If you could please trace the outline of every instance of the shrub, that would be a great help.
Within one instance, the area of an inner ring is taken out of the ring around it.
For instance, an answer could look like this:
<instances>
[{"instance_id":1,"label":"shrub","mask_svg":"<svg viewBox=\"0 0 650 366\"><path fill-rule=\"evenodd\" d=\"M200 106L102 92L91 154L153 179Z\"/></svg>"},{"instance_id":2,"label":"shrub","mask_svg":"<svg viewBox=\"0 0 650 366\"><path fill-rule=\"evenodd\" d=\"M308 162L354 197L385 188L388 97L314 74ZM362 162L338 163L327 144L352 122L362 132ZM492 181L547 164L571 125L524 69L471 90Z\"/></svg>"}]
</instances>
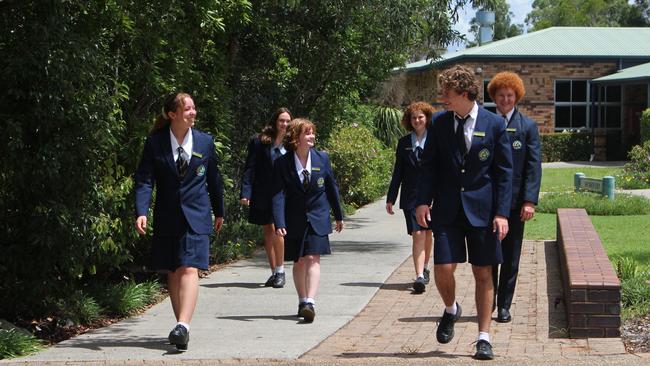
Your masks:
<instances>
[{"instance_id":1,"label":"shrub","mask_svg":"<svg viewBox=\"0 0 650 366\"><path fill-rule=\"evenodd\" d=\"M647 315L650 311L650 279L646 276L641 275L627 279L621 281L621 285L622 289L621 294L621 299L622 305L625 309L625 313L630 315L639 314Z\"/></svg>"},{"instance_id":2,"label":"shrub","mask_svg":"<svg viewBox=\"0 0 650 366\"><path fill-rule=\"evenodd\" d=\"M30 335L28 335L14 329L7 330L3 329L0 329L0 360L3 359L13 358L27 355L39 351L42 347L42 342L36 338Z\"/></svg>"},{"instance_id":3,"label":"shrub","mask_svg":"<svg viewBox=\"0 0 650 366\"><path fill-rule=\"evenodd\" d=\"M631 189L648 188L650 187L650 139L642 144L634 146L628 155L629 162L624 165L623 172L619 177L619 179L621 188Z\"/></svg>"},{"instance_id":4,"label":"shrub","mask_svg":"<svg viewBox=\"0 0 650 366\"><path fill-rule=\"evenodd\" d=\"M640 271L638 263L634 259L630 257L617 257L613 259L612 263L620 280L625 280L639 276Z\"/></svg>"},{"instance_id":5,"label":"shrub","mask_svg":"<svg viewBox=\"0 0 650 366\"><path fill-rule=\"evenodd\" d=\"M327 143L327 150L329 151L332 163L343 201L355 207L360 207L384 195L388 187L392 166L393 152L385 147L371 132L368 128L355 124L341 128L332 133Z\"/></svg>"},{"instance_id":6,"label":"shrub","mask_svg":"<svg viewBox=\"0 0 650 366\"><path fill-rule=\"evenodd\" d=\"M650 214L650 203L647 198L625 194L617 194L615 200L611 201L607 197L597 193L585 192L559 192L557 193L549 193L542 195L536 211L546 213L555 213L558 208L583 208L587 211L589 215L617 216L624 215L637 215Z\"/></svg>"},{"instance_id":7,"label":"shrub","mask_svg":"<svg viewBox=\"0 0 650 366\"><path fill-rule=\"evenodd\" d=\"M643 144L648 141L650 141L650 108L647 108L642 114L640 121L640 140L641 144Z\"/></svg>"},{"instance_id":8,"label":"shrub","mask_svg":"<svg viewBox=\"0 0 650 366\"><path fill-rule=\"evenodd\" d=\"M376 109L374 120L374 135L386 146L394 149L395 148L400 137L407 133L401 124L401 120L404 113L400 110L392 107L381 106Z\"/></svg>"},{"instance_id":9,"label":"shrub","mask_svg":"<svg viewBox=\"0 0 650 366\"><path fill-rule=\"evenodd\" d=\"M119 283L108 288L99 298L102 305L112 314L119 316L127 316L135 314L149 305L155 303L160 295L161 285L154 280L136 284L132 281Z\"/></svg>"},{"instance_id":10,"label":"shrub","mask_svg":"<svg viewBox=\"0 0 650 366\"><path fill-rule=\"evenodd\" d=\"M540 136L541 142L542 162L565 161L584 161L589 160L592 150L592 140L590 134L580 132L576 133L562 132L563 133L541 134Z\"/></svg>"},{"instance_id":11,"label":"shrub","mask_svg":"<svg viewBox=\"0 0 650 366\"><path fill-rule=\"evenodd\" d=\"M102 309L94 298L88 295L81 290L79 290L64 299L59 299L55 304L59 317L65 320L69 320L76 324L88 324L98 319L101 315Z\"/></svg>"}]
</instances>

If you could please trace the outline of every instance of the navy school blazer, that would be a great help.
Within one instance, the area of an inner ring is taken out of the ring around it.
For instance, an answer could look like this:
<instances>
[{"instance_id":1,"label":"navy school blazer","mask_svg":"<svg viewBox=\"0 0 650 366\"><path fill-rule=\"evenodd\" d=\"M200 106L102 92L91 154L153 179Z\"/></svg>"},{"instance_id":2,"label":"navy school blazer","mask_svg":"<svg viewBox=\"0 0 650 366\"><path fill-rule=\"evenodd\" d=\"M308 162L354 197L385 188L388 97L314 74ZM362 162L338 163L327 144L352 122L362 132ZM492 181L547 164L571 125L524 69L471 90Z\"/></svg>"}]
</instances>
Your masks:
<instances>
[{"instance_id":1,"label":"navy school blazer","mask_svg":"<svg viewBox=\"0 0 650 366\"><path fill-rule=\"evenodd\" d=\"M271 156L271 148L272 144L263 144L259 137L254 137L249 141L248 148L248 152L245 164L244 172L241 181L241 185L240 198L246 198L250 200L250 206L252 209L271 210L273 169L273 164Z\"/></svg>"},{"instance_id":2,"label":"navy school blazer","mask_svg":"<svg viewBox=\"0 0 650 366\"><path fill-rule=\"evenodd\" d=\"M395 157L395 161L386 201L395 204L398 192L401 184L399 208L405 210L416 208L417 198L417 187L418 171L420 163L417 160L412 146L411 135L410 133L399 139L396 150ZM427 136L427 144L429 137Z\"/></svg>"},{"instance_id":3,"label":"navy school blazer","mask_svg":"<svg viewBox=\"0 0 650 366\"><path fill-rule=\"evenodd\" d=\"M336 220L342 220L343 216L339 196L339 191L327 153L310 148L312 173L311 172L309 187L305 190L298 176L295 166L294 153L289 152L276 160L273 173L273 189L275 193L272 200L273 208L273 215L276 228L286 228L288 237L302 238L309 223L316 234L322 236L327 235L332 232L330 217L330 207Z\"/></svg>"},{"instance_id":4,"label":"navy school blazer","mask_svg":"<svg viewBox=\"0 0 650 366\"><path fill-rule=\"evenodd\" d=\"M471 147L464 159L455 141L454 113L450 110L438 116L428 131L427 142L421 162L420 179L418 179L418 205L429 205L433 199L432 216L432 223L446 225L453 223L461 206L471 225L475 227L488 227L495 215L509 217L512 194L512 154L503 118L496 115L479 106Z\"/></svg>"},{"instance_id":5,"label":"navy school blazer","mask_svg":"<svg viewBox=\"0 0 650 366\"><path fill-rule=\"evenodd\" d=\"M541 164L541 147L539 134L537 124L532 120L515 109L507 126L507 130L512 151L513 165L513 182L511 210L519 210L525 201L537 204L539 195L542 171Z\"/></svg>"},{"instance_id":6,"label":"navy school blazer","mask_svg":"<svg viewBox=\"0 0 650 366\"><path fill-rule=\"evenodd\" d=\"M147 216L154 185L156 189L153 222L154 233L158 235L178 235L179 225L184 218L192 230L198 234L211 234L214 230L210 207L216 217L224 217L223 182L217 166L217 158L212 137L195 129L191 129L193 140L193 152L184 178L180 178L173 157L169 128L163 128L149 135L146 141L141 160L135 175L135 207L137 216Z\"/></svg>"}]
</instances>

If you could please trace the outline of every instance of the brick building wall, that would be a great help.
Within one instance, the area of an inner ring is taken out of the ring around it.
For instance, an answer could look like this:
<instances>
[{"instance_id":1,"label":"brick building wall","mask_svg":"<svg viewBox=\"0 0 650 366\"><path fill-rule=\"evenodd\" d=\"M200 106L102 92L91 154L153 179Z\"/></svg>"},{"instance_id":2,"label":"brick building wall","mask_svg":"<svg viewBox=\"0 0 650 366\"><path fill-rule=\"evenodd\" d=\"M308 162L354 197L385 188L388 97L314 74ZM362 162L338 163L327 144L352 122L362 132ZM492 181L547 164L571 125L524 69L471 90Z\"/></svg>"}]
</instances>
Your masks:
<instances>
[{"instance_id":1,"label":"brick building wall","mask_svg":"<svg viewBox=\"0 0 650 366\"><path fill-rule=\"evenodd\" d=\"M456 63L470 68L474 70L482 70L477 76L482 81L490 78L500 71L512 71L518 73L524 82L526 90L526 95L519 105L520 110L538 123L539 128L542 133L554 132L554 80L559 79L578 79L589 80L617 72L617 61L580 62L552 61L474 61ZM393 102L398 105L406 105L413 101L423 100L434 103L438 100L437 87L437 80L438 69L431 68L423 70L406 72L399 76L395 76L384 85L384 90L395 88L403 89L401 93L402 100ZM482 103L483 92L482 88L480 98Z\"/></svg>"}]
</instances>

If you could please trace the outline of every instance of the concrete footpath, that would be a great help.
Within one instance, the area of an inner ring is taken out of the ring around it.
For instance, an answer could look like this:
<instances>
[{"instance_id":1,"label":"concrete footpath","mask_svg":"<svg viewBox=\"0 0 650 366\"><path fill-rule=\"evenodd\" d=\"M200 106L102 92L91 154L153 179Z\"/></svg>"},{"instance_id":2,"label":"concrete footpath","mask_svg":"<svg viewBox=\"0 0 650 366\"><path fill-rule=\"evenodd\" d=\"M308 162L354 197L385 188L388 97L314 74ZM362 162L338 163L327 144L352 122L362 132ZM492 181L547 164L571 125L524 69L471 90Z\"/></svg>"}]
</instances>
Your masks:
<instances>
[{"instance_id":1,"label":"concrete footpath","mask_svg":"<svg viewBox=\"0 0 650 366\"><path fill-rule=\"evenodd\" d=\"M401 211L393 216L386 215L382 200L361 209L348 220L344 233L331 235L333 254L322 258L322 286L317 298L317 316L313 324L301 324L296 317L297 301L290 274L285 289L262 288L261 284L269 275L263 251L250 260L240 261L215 272L200 282L201 288L199 303L192 325L189 352L178 354L165 339L174 322L168 299L142 315L68 340L31 357L0 362L6 364L51 366L56 365L313 365L415 365L476 364L472 358L477 331L473 279L470 265L460 264L457 271L457 299L463 306L463 316L457 324L455 338L447 345L438 344L435 339L435 330L444 307L432 281L425 294L412 294L413 269L410 257L410 238L406 235ZM522 253L519 281L512 308L513 322L505 324L492 322L491 338L498 364L518 365L539 364L601 365L620 364L650 364L648 355L627 355L621 339L566 339L566 323L556 244L551 241L525 241Z\"/></svg>"}]
</instances>

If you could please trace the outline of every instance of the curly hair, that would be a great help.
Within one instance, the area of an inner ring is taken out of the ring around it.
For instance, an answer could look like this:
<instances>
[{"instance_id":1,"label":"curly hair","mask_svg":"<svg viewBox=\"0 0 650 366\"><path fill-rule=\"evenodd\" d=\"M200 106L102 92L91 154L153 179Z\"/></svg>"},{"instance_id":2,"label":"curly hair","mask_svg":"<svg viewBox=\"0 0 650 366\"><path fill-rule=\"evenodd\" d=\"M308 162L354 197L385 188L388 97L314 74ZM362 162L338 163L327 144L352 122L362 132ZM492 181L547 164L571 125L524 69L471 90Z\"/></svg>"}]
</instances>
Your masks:
<instances>
[{"instance_id":1,"label":"curly hair","mask_svg":"<svg viewBox=\"0 0 650 366\"><path fill-rule=\"evenodd\" d=\"M517 103L524 97L525 93L524 83L517 73L505 71L497 74L492 78L487 87L490 96L494 101L497 91L502 88L510 88L514 91L516 98L515 104Z\"/></svg>"},{"instance_id":2,"label":"curly hair","mask_svg":"<svg viewBox=\"0 0 650 366\"><path fill-rule=\"evenodd\" d=\"M277 121L279 117L282 113L287 113L290 119L294 119L292 115L288 108L284 107L279 107L275 112L267 124L263 129L259 135L260 140L264 144L269 144L273 143L278 134L277 127Z\"/></svg>"},{"instance_id":3,"label":"curly hair","mask_svg":"<svg viewBox=\"0 0 650 366\"><path fill-rule=\"evenodd\" d=\"M284 138L284 145L287 150L291 151L295 151L299 143L300 136L302 133L311 129L314 134L316 133L316 127L313 122L305 118L296 118L291 121L287 127L287 131Z\"/></svg>"},{"instance_id":4,"label":"curly hair","mask_svg":"<svg viewBox=\"0 0 650 366\"><path fill-rule=\"evenodd\" d=\"M411 117L416 111L420 111L424 113L428 122L431 121L432 116L435 111L432 105L426 102L420 101L411 103L405 110L401 121L401 125L408 131L414 131L411 122Z\"/></svg>"},{"instance_id":5,"label":"curly hair","mask_svg":"<svg viewBox=\"0 0 650 366\"><path fill-rule=\"evenodd\" d=\"M474 76L473 72L468 67L457 65L445 70L438 75L438 83L441 88L445 90L452 90L461 95L463 92L467 92L467 98L472 101L476 100L479 94L480 87L478 82Z\"/></svg>"}]
</instances>

